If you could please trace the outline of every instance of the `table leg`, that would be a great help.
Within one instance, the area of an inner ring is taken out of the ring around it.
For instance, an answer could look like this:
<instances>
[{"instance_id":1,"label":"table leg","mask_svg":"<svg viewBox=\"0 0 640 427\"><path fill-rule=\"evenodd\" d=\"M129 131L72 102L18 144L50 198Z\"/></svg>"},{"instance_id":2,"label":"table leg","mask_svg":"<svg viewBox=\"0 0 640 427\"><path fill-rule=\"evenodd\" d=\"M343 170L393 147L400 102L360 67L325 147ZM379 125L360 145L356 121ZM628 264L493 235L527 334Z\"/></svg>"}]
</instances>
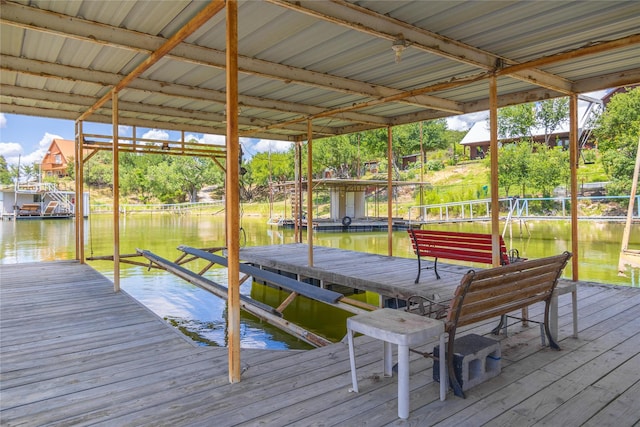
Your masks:
<instances>
[{"instance_id":1,"label":"table leg","mask_svg":"<svg viewBox=\"0 0 640 427\"><path fill-rule=\"evenodd\" d=\"M354 342L353 337L353 332L351 329L347 329L347 333L349 349L350 362L352 381L352 391L358 392L357 375L356 371L355 358Z\"/></svg>"},{"instance_id":2,"label":"table leg","mask_svg":"<svg viewBox=\"0 0 640 427\"><path fill-rule=\"evenodd\" d=\"M393 375L392 371L393 367L392 348L391 344L383 340L383 375L386 377L392 377Z\"/></svg>"},{"instance_id":3,"label":"table leg","mask_svg":"<svg viewBox=\"0 0 640 427\"><path fill-rule=\"evenodd\" d=\"M409 395L409 349L407 345L399 345L398 348L398 416L403 419L409 418L409 403L410 402Z\"/></svg>"},{"instance_id":4,"label":"table leg","mask_svg":"<svg viewBox=\"0 0 640 427\"><path fill-rule=\"evenodd\" d=\"M578 310L577 303L577 289L574 283L574 287L572 293L572 304L573 326L573 337L577 339L578 337L578 315L577 308Z\"/></svg>"},{"instance_id":5,"label":"table leg","mask_svg":"<svg viewBox=\"0 0 640 427\"><path fill-rule=\"evenodd\" d=\"M446 399L446 395L448 387L448 377L445 353L445 342L448 338L448 333L444 333L440 335L439 352L439 367L440 389L440 400L443 401Z\"/></svg>"}]
</instances>

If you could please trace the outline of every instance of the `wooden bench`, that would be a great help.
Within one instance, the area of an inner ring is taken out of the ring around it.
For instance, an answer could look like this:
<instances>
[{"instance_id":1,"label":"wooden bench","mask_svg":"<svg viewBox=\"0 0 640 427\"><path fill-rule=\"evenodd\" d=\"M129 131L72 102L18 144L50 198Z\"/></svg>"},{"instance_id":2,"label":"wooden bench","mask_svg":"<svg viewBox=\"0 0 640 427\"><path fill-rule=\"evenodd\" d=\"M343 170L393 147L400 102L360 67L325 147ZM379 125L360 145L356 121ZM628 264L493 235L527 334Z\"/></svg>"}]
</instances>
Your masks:
<instances>
[{"instance_id":1,"label":"wooden bench","mask_svg":"<svg viewBox=\"0 0 640 427\"><path fill-rule=\"evenodd\" d=\"M464 393L455 375L453 363L455 338L457 328L492 318L505 316L514 311L525 308L537 302L545 302L545 310L543 322L544 330L551 348L558 350L560 349L550 331L549 324L550 306L554 290L563 270L572 255L568 252L559 255L520 262L478 271L471 270L463 276L446 310L432 312L432 316L445 318L445 331L449 336L447 348L447 365L450 384L457 396L464 397ZM416 311L416 306L423 306L426 299L432 307L441 303L430 301L423 297L411 297L407 310Z\"/></svg>"},{"instance_id":2,"label":"wooden bench","mask_svg":"<svg viewBox=\"0 0 640 427\"><path fill-rule=\"evenodd\" d=\"M416 285L419 282L421 271L432 267L422 267L422 257L434 257L433 268L437 279L441 279L436 269L438 258L492 264L492 234L470 233L412 229L407 231L410 236L413 249L418 258L418 274L415 280ZM502 265L510 264L511 260L502 237L500 235L500 259ZM517 250L512 250L511 258L519 258Z\"/></svg>"}]
</instances>

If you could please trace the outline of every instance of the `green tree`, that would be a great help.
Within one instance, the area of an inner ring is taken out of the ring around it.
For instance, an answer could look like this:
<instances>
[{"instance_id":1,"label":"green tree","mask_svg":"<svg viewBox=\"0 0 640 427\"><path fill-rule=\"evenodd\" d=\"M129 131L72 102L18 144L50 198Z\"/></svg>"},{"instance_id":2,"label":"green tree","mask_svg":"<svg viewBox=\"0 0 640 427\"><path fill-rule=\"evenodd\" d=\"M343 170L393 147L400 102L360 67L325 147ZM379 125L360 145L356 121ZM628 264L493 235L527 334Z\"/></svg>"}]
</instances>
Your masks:
<instances>
[{"instance_id":1,"label":"green tree","mask_svg":"<svg viewBox=\"0 0 640 427\"><path fill-rule=\"evenodd\" d=\"M85 169L84 173L85 181L89 186L103 187L112 186L113 180L113 175L112 156L111 152L100 151L85 163Z\"/></svg>"},{"instance_id":2,"label":"green tree","mask_svg":"<svg viewBox=\"0 0 640 427\"><path fill-rule=\"evenodd\" d=\"M538 189L542 192L543 197L550 197L555 187L568 182L570 173L569 156L568 152L559 147L552 148L545 144L534 144L534 148L535 154L531 156L529 174L528 179L532 186Z\"/></svg>"},{"instance_id":3,"label":"green tree","mask_svg":"<svg viewBox=\"0 0 640 427\"><path fill-rule=\"evenodd\" d=\"M559 128L561 124L568 122L569 104L569 99L565 97L541 101L536 104L536 125L545 130L545 143L548 144L554 131Z\"/></svg>"},{"instance_id":4,"label":"green tree","mask_svg":"<svg viewBox=\"0 0 640 427\"><path fill-rule=\"evenodd\" d=\"M213 169L218 168L210 158L200 157L191 157L179 156L174 158L171 164L178 182L179 187L184 191L191 202L197 202L197 192L206 184L212 184L216 177Z\"/></svg>"},{"instance_id":5,"label":"green tree","mask_svg":"<svg viewBox=\"0 0 640 427\"><path fill-rule=\"evenodd\" d=\"M510 190L512 186L518 186L521 190L521 195L525 195L526 185L528 181L530 172L530 166L532 154L532 144L528 141L522 141L516 144L507 144L499 149L498 174L499 185L503 188L507 197L510 195Z\"/></svg>"},{"instance_id":6,"label":"green tree","mask_svg":"<svg viewBox=\"0 0 640 427\"><path fill-rule=\"evenodd\" d=\"M21 167L22 171L20 172L22 172L21 177L28 182L30 181L37 180L38 175L39 171L39 166L37 163L33 163L29 165L24 165Z\"/></svg>"},{"instance_id":7,"label":"green tree","mask_svg":"<svg viewBox=\"0 0 640 427\"><path fill-rule=\"evenodd\" d=\"M530 103L526 103L502 108L498 110L498 135L502 138L531 137L533 129L536 123L536 117L534 105Z\"/></svg>"},{"instance_id":8,"label":"green tree","mask_svg":"<svg viewBox=\"0 0 640 427\"><path fill-rule=\"evenodd\" d=\"M5 158L3 157L5 156L0 155L0 184L9 185L7 184L12 184L12 176Z\"/></svg>"},{"instance_id":9,"label":"green tree","mask_svg":"<svg viewBox=\"0 0 640 427\"><path fill-rule=\"evenodd\" d=\"M544 129L545 135L545 143L549 144L552 133L562 124L568 122L568 112L569 108L568 97L540 101L536 103L528 103L502 108L498 112L498 134L502 138L532 137L533 130L536 128Z\"/></svg>"},{"instance_id":10,"label":"green tree","mask_svg":"<svg viewBox=\"0 0 640 427\"><path fill-rule=\"evenodd\" d=\"M324 170L332 168L339 172L342 177L351 177L356 175L356 171L358 156L358 149L357 145L351 138L358 135L341 135L332 137L315 140L313 142L313 172L315 176L321 176ZM306 144L304 150L306 157Z\"/></svg>"},{"instance_id":11,"label":"green tree","mask_svg":"<svg viewBox=\"0 0 640 427\"><path fill-rule=\"evenodd\" d=\"M268 185L270 180L274 182L294 180L294 150L283 153L281 152L264 152L258 153L252 157L250 161L248 162L252 171L252 179L259 185Z\"/></svg>"},{"instance_id":12,"label":"green tree","mask_svg":"<svg viewBox=\"0 0 640 427\"><path fill-rule=\"evenodd\" d=\"M640 134L640 88L634 88L633 90L613 96L603 113L598 120L596 129L594 131L602 157L603 166L611 182L608 188L608 193L620 195L628 194L631 188L631 184Z\"/></svg>"}]
</instances>

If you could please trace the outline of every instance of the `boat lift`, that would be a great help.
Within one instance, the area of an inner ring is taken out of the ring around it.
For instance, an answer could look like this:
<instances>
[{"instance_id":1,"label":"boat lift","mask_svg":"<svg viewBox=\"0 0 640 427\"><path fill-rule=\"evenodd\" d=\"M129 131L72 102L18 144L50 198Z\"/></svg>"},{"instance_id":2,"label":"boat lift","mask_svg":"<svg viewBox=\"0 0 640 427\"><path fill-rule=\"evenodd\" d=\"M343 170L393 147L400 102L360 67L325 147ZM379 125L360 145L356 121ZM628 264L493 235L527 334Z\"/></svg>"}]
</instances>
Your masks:
<instances>
[{"instance_id":1,"label":"boat lift","mask_svg":"<svg viewBox=\"0 0 640 427\"><path fill-rule=\"evenodd\" d=\"M319 287L244 263L240 263L240 272L242 276L238 284L255 279L276 287L291 292L283 302L275 308L246 296L240 295L240 308L268 323L302 340L315 347L321 347L332 343L328 340L285 319L282 312L300 295L358 315L379 308L369 304L346 297L341 293ZM148 265L128 260L131 264L141 265L164 270L223 299L227 298L228 288L203 276L206 272L216 264L225 267L229 266L227 258L213 252L220 252L226 248L198 249L186 246L177 247L182 253L174 263L147 250L137 249L137 253L129 257L142 256L149 261ZM208 261L207 265L198 272L191 271L182 265L197 259Z\"/></svg>"}]
</instances>

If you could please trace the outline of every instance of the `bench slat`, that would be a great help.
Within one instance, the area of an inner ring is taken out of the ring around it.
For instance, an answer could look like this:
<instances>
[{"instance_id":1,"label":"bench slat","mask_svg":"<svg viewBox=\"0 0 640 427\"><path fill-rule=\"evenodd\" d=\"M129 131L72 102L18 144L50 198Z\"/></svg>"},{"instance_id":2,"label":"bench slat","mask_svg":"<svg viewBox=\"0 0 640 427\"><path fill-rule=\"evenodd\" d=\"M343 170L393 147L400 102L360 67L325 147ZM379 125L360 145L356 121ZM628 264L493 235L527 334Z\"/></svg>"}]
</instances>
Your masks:
<instances>
[{"instance_id":1,"label":"bench slat","mask_svg":"<svg viewBox=\"0 0 640 427\"><path fill-rule=\"evenodd\" d=\"M554 273L549 273L542 276L499 284L492 288L486 288L480 291L469 291L466 295L464 301L465 305L484 300L490 300L492 304L496 305L504 301L508 301L519 298L525 298L538 293L548 293L549 281L553 281L555 277Z\"/></svg>"}]
</instances>

